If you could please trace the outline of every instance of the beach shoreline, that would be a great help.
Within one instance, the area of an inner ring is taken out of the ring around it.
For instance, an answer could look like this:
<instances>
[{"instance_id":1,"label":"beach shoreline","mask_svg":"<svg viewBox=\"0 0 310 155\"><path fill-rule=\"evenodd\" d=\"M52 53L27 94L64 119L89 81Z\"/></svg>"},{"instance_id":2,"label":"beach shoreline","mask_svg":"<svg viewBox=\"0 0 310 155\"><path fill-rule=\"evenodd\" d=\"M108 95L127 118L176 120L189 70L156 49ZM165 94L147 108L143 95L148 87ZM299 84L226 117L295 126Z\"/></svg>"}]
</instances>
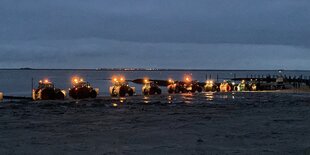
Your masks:
<instances>
[{"instance_id":1,"label":"beach shoreline","mask_svg":"<svg viewBox=\"0 0 310 155\"><path fill-rule=\"evenodd\" d=\"M310 129L310 97L309 93L267 92L244 92L242 93L211 93L144 96L137 96L122 98L100 97L96 99L53 101L44 101L6 100L0 103L0 138L0 153L5 154L84 154L88 153L93 154L210 154L278 154L282 153L295 154L302 154L310 149Z\"/></svg>"}]
</instances>

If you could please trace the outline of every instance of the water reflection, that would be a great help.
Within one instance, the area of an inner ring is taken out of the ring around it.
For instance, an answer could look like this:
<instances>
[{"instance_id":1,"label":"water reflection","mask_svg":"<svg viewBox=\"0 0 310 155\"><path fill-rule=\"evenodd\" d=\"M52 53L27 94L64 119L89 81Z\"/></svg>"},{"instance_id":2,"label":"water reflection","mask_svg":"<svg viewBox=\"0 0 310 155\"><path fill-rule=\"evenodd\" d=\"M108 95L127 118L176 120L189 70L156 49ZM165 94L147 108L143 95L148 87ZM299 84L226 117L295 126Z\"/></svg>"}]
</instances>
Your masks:
<instances>
[{"instance_id":1,"label":"water reflection","mask_svg":"<svg viewBox=\"0 0 310 155\"><path fill-rule=\"evenodd\" d=\"M191 93L184 93L182 94L181 94L183 101L187 104L192 104L193 102L193 98L194 100L193 96L195 96Z\"/></svg>"},{"instance_id":2,"label":"water reflection","mask_svg":"<svg viewBox=\"0 0 310 155\"><path fill-rule=\"evenodd\" d=\"M211 92L206 92L208 93L205 93L206 100L209 101L213 101L215 97L215 93Z\"/></svg>"},{"instance_id":3,"label":"water reflection","mask_svg":"<svg viewBox=\"0 0 310 155\"><path fill-rule=\"evenodd\" d=\"M167 99L169 104L173 103L173 97L170 95L168 95Z\"/></svg>"},{"instance_id":4,"label":"water reflection","mask_svg":"<svg viewBox=\"0 0 310 155\"><path fill-rule=\"evenodd\" d=\"M124 97L117 98L115 97L116 98L111 98L111 106L115 108L119 107L120 106L125 103L126 103L126 100L128 100Z\"/></svg>"},{"instance_id":5,"label":"water reflection","mask_svg":"<svg viewBox=\"0 0 310 155\"><path fill-rule=\"evenodd\" d=\"M118 100L120 100L120 103L124 103L127 99L123 97L122 97Z\"/></svg>"},{"instance_id":6,"label":"water reflection","mask_svg":"<svg viewBox=\"0 0 310 155\"><path fill-rule=\"evenodd\" d=\"M235 98L235 93L221 93L219 96L220 99L230 99L234 100Z\"/></svg>"},{"instance_id":7,"label":"water reflection","mask_svg":"<svg viewBox=\"0 0 310 155\"><path fill-rule=\"evenodd\" d=\"M150 103L150 97L148 96L144 96L143 99L143 103L147 104Z\"/></svg>"},{"instance_id":8,"label":"water reflection","mask_svg":"<svg viewBox=\"0 0 310 155\"><path fill-rule=\"evenodd\" d=\"M117 106L118 108L118 104L116 103L112 103L112 106L116 108Z\"/></svg>"}]
</instances>

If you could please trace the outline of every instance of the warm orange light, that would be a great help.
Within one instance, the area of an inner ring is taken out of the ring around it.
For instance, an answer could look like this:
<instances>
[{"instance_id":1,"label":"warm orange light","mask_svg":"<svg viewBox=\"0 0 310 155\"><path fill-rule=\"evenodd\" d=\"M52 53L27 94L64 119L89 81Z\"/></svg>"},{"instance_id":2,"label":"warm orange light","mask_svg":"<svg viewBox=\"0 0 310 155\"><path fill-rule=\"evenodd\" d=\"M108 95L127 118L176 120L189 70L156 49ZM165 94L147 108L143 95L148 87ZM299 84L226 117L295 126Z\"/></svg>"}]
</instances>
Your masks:
<instances>
[{"instance_id":1,"label":"warm orange light","mask_svg":"<svg viewBox=\"0 0 310 155\"><path fill-rule=\"evenodd\" d=\"M124 82L125 81L125 77L121 76L113 76L112 79L113 82Z\"/></svg>"},{"instance_id":2,"label":"warm orange light","mask_svg":"<svg viewBox=\"0 0 310 155\"><path fill-rule=\"evenodd\" d=\"M79 81L83 81L83 79L81 79L78 77L73 77L72 80L73 83L79 83Z\"/></svg>"},{"instance_id":3,"label":"warm orange light","mask_svg":"<svg viewBox=\"0 0 310 155\"><path fill-rule=\"evenodd\" d=\"M209 84L213 84L213 81L211 80L207 80L206 83Z\"/></svg>"},{"instance_id":4,"label":"warm orange light","mask_svg":"<svg viewBox=\"0 0 310 155\"><path fill-rule=\"evenodd\" d=\"M46 79L45 78L44 83L48 83L49 81L50 80Z\"/></svg>"},{"instance_id":5,"label":"warm orange light","mask_svg":"<svg viewBox=\"0 0 310 155\"><path fill-rule=\"evenodd\" d=\"M112 78L112 82L117 83L118 81L118 77L116 76L112 76L111 80Z\"/></svg>"},{"instance_id":6,"label":"warm orange light","mask_svg":"<svg viewBox=\"0 0 310 155\"><path fill-rule=\"evenodd\" d=\"M174 82L171 78L167 80L169 81L167 82L171 83L175 83Z\"/></svg>"},{"instance_id":7,"label":"warm orange light","mask_svg":"<svg viewBox=\"0 0 310 155\"><path fill-rule=\"evenodd\" d=\"M148 78L144 78L144 83L148 83L149 81L149 79Z\"/></svg>"},{"instance_id":8,"label":"warm orange light","mask_svg":"<svg viewBox=\"0 0 310 155\"><path fill-rule=\"evenodd\" d=\"M191 82L191 77L187 76L185 76L184 80L187 82Z\"/></svg>"}]
</instances>

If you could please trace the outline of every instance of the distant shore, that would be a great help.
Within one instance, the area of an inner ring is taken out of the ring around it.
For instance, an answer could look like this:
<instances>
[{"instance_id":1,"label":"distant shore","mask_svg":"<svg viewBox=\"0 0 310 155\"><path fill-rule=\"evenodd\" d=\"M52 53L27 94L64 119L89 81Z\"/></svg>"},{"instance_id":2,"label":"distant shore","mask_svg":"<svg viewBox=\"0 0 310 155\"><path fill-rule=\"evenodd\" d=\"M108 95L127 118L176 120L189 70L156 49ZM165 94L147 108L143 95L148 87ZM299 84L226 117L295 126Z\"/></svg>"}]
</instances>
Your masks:
<instances>
[{"instance_id":1,"label":"distant shore","mask_svg":"<svg viewBox=\"0 0 310 155\"><path fill-rule=\"evenodd\" d=\"M0 68L0 70L81 70L100 71L290 71L299 72L310 71L310 70L292 70L274 69L185 69L187 68L182 69L166 68L168 69L158 68L99 68L95 69L89 68L61 68L63 69L57 68Z\"/></svg>"}]
</instances>

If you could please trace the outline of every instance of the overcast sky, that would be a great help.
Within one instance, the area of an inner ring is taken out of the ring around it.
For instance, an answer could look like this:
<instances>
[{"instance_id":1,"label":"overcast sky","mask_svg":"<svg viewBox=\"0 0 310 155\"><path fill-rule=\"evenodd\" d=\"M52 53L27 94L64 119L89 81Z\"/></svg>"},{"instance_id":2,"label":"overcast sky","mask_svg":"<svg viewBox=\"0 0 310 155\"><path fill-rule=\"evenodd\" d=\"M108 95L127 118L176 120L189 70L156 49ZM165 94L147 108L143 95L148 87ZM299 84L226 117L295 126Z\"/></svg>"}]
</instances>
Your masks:
<instances>
[{"instance_id":1,"label":"overcast sky","mask_svg":"<svg viewBox=\"0 0 310 155\"><path fill-rule=\"evenodd\" d=\"M310 69L310 0L304 0L121 0L0 0L0 68L18 68L22 67L45 68L97 68L132 67L214 69Z\"/></svg>"}]
</instances>

